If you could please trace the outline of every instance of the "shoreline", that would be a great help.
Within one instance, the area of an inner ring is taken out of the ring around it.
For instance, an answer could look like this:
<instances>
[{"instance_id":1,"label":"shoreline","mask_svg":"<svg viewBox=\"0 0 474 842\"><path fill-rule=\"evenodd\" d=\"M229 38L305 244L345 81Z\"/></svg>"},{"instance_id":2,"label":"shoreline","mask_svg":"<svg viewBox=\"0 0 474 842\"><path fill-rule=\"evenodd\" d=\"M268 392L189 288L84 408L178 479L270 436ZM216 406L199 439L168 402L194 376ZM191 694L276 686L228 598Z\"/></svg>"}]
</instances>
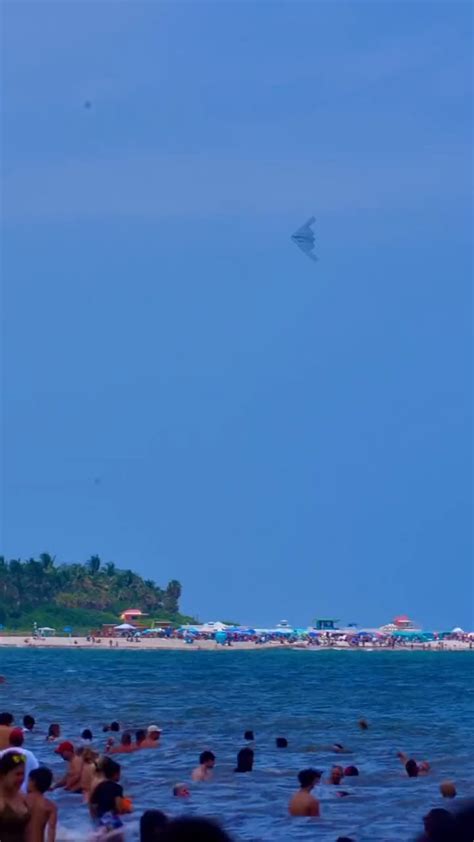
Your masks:
<instances>
[{"instance_id":1,"label":"shoreline","mask_svg":"<svg viewBox=\"0 0 474 842\"><path fill-rule=\"evenodd\" d=\"M280 650L287 651L291 649L301 651L322 652L332 650L339 651L400 652L428 651L435 652L458 651L474 651L473 645L463 641L444 641L442 645L425 643L394 647L350 646L341 642L333 646L310 646L294 644L282 644L276 641L260 644L249 642L235 642L230 646L223 646L212 640L201 640L189 645L182 640L162 638L143 640L139 643L130 642L125 639L114 640L111 647L109 639L104 638L101 643L87 641L86 637L54 637L38 640L16 636L0 635L0 647L6 647L28 649L84 649L100 651L146 650L177 651L259 651Z\"/></svg>"}]
</instances>

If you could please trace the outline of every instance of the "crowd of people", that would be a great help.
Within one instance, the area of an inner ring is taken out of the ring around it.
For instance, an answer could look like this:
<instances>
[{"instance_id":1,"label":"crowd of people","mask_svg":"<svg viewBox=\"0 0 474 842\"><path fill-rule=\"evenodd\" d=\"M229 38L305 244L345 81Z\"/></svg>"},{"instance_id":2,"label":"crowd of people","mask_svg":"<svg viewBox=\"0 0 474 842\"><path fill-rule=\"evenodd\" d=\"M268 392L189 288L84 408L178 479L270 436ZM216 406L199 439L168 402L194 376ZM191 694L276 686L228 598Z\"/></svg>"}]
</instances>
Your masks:
<instances>
[{"instance_id":1,"label":"crowd of people","mask_svg":"<svg viewBox=\"0 0 474 842\"><path fill-rule=\"evenodd\" d=\"M161 729L155 724L135 731L123 730L119 722L113 721L103 727L105 743L102 752L96 750L92 730L85 728L76 744L62 737L60 723L51 723L44 740L65 763L64 774L55 781L51 770L38 762L35 754L24 745L37 726L32 715L25 715L21 726L16 725L12 713L0 713L0 842L55 842L58 819L57 805L47 794L59 789L79 796L89 812L92 838L98 842L125 842L125 830L123 817L133 811L133 799L124 792L121 782L121 766L114 757L122 754L154 750L160 747ZM214 822L205 819L186 817L170 819L160 810L152 809L144 812L140 819L140 842L231 842L226 832ZM344 780L360 776L358 766L335 763L327 775L315 768L304 768L297 776L299 787L289 801L288 816L316 819L321 815L320 799L315 795L316 787L333 787L337 797L345 798L351 794L344 786ZM460 810L437 808L430 810L424 818L424 828L418 842L471 842L474 838L474 807L470 805ZM252 730L243 734L245 744L237 753L235 774L248 774L253 772L256 741ZM209 784L213 779L216 757L211 750L202 752L190 777L193 784ZM428 761L418 761L399 751L398 756L409 779L431 773ZM440 786L440 794L448 803L458 796L454 782L445 780ZM186 799L190 797L190 788L185 782L173 786L173 797ZM337 755L349 754L343 745L336 743L325 748ZM289 747L286 737L276 737L275 747L283 751ZM363 731L370 727L363 718L358 724ZM339 837L338 842L356 842L348 837Z\"/></svg>"}]
</instances>

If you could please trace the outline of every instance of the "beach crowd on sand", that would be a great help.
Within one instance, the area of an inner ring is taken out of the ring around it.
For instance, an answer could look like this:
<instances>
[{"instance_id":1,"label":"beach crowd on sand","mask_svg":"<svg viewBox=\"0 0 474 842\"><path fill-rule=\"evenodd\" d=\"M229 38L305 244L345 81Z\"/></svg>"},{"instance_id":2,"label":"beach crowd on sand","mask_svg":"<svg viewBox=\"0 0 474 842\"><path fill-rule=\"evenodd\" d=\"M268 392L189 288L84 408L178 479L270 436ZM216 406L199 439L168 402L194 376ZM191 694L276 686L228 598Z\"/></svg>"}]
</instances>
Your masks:
<instances>
[{"instance_id":1,"label":"beach crowd on sand","mask_svg":"<svg viewBox=\"0 0 474 842\"><path fill-rule=\"evenodd\" d=\"M125 816L133 812L133 796L125 792L121 782L119 756L160 749L162 731L156 724L130 732L115 721L104 726L100 751L90 729L83 729L79 742L64 739L59 722L50 724L44 737L46 749L64 760L64 774L55 781L49 767L40 765L35 755L27 746L32 734L37 732L37 725L32 715L25 715L20 726L15 722L12 713L0 713L0 842L56 842L58 819L57 806L47 793L61 789L75 799L78 811L88 811L91 825L91 839L95 842L125 842L126 834ZM336 797L350 799L350 780L361 774L357 766L343 761L350 753L342 744L332 744L329 748L337 760L327 774L316 768L301 769L296 776L299 785L288 803L289 816L317 821L321 814L317 787L333 787ZM229 836L215 821L187 816L170 819L159 809L148 809L140 817L140 842L232 842ZM456 787L453 781L443 781L439 791L448 806L429 810L424 818L424 828L419 830L417 842L471 842L474 838L474 804L468 802L456 811ZM188 783L176 783L171 794L177 799L189 799L193 786L212 785L216 756L211 750L203 750ZM252 730L243 734L243 746L238 750L235 774L252 774L258 744ZM417 760L399 752L394 762L402 763L407 777L413 779L430 774L430 762ZM286 737L276 737L276 748L283 751L289 747ZM369 729L369 723L362 718L357 725L363 732ZM340 837L336 842L356 842L348 837Z\"/></svg>"}]
</instances>

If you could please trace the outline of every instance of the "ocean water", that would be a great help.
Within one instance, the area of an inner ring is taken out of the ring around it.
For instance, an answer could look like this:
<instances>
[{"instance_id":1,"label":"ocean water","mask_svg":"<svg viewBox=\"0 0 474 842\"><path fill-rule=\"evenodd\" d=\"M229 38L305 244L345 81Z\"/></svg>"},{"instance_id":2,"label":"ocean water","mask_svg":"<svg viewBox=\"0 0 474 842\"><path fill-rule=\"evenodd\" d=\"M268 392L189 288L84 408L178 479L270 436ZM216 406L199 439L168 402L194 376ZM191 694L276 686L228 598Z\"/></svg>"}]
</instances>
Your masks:
<instances>
[{"instance_id":1,"label":"ocean water","mask_svg":"<svg viewBox=\"0 0 474 842\"><path fill-rule=\"evenodd\" d=\"M105 741L101 725L115 718L131 729L156 723L163 728L161 749L116 758L121 762L124 788L134 801L135 814L127 818L127 841L137 840L138 817L145 808L159 808L171 815L186 812L218 817L235 840L318 840L330 842L345 834L360 842L411 840L422 827L422 815L442 802L437 792L441 780L455 779L460 797L473 795L474 661L471 653L425 652L239 651L201 652L46 650L0 649L0 671L8 680L0 689L0 709L11 710L19 721L26 712L37 717L38 733L28 737L27 746L59 775L64 767L44 738L49 723L60 721L64 737L75 741L84 727L91 727L99 749ZM300 769L311 766L328 771L334 762L358 765L361 776L344 780L343 788L350 797L336 798L336 788L323 784L314 792L321 798L321 819L289 819L286 808ZM80 842L90 837L89 817L80 797L58 792L53 795L59 806L61 840ZM218 758L214 782L193 786L189 801L172 798L171 789L176 782L188 781L201 749L211 748ZM235 758L247 729L255 731L255 766L252 775L234 775ZM432 764L431 774L410 781L395 753L399 750ZM334 741L344 744L352 753L336 757L328 748ZM284 735L290 743L286 751L275 748L275 737ZM356 724L361 717L368 719L370 729L362 733Z\"/></svg>"}]
</instances>

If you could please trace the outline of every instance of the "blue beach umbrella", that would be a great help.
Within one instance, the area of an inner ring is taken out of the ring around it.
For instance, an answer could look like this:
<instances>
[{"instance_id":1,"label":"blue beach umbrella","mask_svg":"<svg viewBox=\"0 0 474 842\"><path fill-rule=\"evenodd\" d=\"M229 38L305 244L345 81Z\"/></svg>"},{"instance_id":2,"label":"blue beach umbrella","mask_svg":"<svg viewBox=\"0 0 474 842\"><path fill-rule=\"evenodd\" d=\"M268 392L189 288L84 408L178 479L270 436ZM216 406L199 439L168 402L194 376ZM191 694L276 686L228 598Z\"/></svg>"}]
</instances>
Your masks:
<instances>
[{"instance_id":1,"label":"blue beach umbrella","mask_svg":"<svg viewBox=\"0 0 474 842\"><path fill-rule=\"evenodd\" d=\"M217 643L225 643L227 639L227 633L223 631L217 631L215 635L215 639Z\"/></svg>"}]
</instances>

